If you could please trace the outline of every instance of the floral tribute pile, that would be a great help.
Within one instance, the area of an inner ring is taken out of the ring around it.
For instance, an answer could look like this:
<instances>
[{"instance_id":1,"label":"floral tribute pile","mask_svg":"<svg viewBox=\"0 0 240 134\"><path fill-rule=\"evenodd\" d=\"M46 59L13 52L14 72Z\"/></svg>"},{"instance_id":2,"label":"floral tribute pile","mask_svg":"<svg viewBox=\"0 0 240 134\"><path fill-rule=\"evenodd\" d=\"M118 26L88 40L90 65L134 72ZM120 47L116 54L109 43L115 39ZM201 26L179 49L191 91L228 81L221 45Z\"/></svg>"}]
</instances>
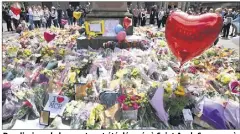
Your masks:
<instances>
[{"instance_id":1,"label":"floral tribute pile","mask_svg":"<svg viewBox=\"0 0 240 134\"><path fill-rule=\"evenodd\" d=\"M38 128L49 129L62 129L63 123L70 129L240 129L239 100L240 91L239 90L240 81L239 55L235 50L224 48L220 46L214 46L210 48L201 55L188 62L181 68L179 68L179 63L169 50L163 32L151 32L151 27L142 27L135 30L135 35L145 36L144 41L147 49L130 48L126 49L120 49L117 44L113 47L103 47L98 50L88 49L77 50L76 45L76 39L81 36L77 27L65 29L52 28L48 30L56 34L55 39L48 43L44 39L42 30L27 31L18 36L3 39L3 59L2 74L3 78L2 93L3 117L2 119L4 128L10 129L15 127L15 122L22 120L26 122L34 119L38 120L44 116L40 113L46 110L51 98L54 94L57 99L58 103L64 102L63 98L69 98L65 105L61 105L63 111L59 112L57 116L47 116L49 124ZM55 112L51 109L49 111L51 115Z\"/></svg>"}]
</instances>

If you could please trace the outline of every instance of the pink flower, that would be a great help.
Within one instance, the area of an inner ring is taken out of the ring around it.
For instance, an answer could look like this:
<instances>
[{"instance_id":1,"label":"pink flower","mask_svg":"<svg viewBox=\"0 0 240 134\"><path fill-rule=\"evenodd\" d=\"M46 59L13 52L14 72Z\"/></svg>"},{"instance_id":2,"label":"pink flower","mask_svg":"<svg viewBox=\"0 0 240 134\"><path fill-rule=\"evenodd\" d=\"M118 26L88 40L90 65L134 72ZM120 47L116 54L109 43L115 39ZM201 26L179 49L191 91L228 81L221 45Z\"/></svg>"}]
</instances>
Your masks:
<instances>
[{"instance_id":1,"label":"pink flower","mask_svg":"<svg viewBox=\"0 0 240 134\"><path fill-rule=\"evenodd\" d=\"M119 103L123 103L125 101L126 97L125 95L120 95L122 96L119 96L117 100L118 100Z\"/></svg>"},{"instance_id":2,"label":"pink flower","mask_svg":"<svg viewBox=\"0 0 240 134\"><path fill-rule=\"evenodd\" d=\"M197 73L197 69L195 67L191 66L190 68L189 66L189 72L195 74Z\"/></svg>"},{"instance_id":3,"label":"pink flower","mask_svg":"<svg viewBox=\"0 0 240 134\"><path fill-rule=\"evenodd\" d=\"M132 104L135 111L136 110L140 108L140 107L136 102Z\"/></svg>"},{"instance_id":4,"label":"pink flower","mask_svg":"<svg viewBox=\"0 0 240 134\"><path fill-rule=\"evenodd\" d=\"M23 106L28 106L26 107L32 108L32 104L27 100L23 102Z\"/></svg>"},{"instance_id":5,"label":"pink flower","mask_svg":"<svg viewBox=\"0 0 240 134\"><path fill-rule=\"evenodd\" d=\"M134 95L130 97L130 100L135 101L138 99L136 95Z\"/></svg>"},{"instance_id":6,"label":"pink flower","mask_svg":"<svg viewBox=\"0 0 240 134\"><path fill-rule=\"evenodd\" d=\"M128 105L123 104L122 107L123 110L129 110L129 109Z\"/></svg>"}]
</instances>

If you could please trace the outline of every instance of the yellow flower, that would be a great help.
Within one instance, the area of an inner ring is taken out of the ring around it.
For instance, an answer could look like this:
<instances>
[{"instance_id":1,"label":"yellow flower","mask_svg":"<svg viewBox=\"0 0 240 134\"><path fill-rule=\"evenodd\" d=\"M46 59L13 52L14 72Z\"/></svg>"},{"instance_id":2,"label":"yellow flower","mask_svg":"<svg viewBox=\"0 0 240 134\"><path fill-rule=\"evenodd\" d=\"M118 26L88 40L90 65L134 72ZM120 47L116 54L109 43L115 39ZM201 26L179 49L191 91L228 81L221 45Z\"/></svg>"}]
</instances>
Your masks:
<instances>
[{"instance_id":1,"label":"yellow flower","mask_svg":"<svg viewBox=\"0 0 240 134\"><path fill-rule=\"evenodd\" d=\"M184 87L182 86L178 86L176 91L174 92L176 95L183 96L185 95Z\"/></svg>"},{"instance_id":2,"label":"yellow flower","mask_svg":"<svg viewBox=\"0 0 240 134\"><path fill-rule=\"evenodd\" d=\"M4 67L2 67L2 71L5 72L6 70L6 68Z\"/></svg>"}]
</instances>

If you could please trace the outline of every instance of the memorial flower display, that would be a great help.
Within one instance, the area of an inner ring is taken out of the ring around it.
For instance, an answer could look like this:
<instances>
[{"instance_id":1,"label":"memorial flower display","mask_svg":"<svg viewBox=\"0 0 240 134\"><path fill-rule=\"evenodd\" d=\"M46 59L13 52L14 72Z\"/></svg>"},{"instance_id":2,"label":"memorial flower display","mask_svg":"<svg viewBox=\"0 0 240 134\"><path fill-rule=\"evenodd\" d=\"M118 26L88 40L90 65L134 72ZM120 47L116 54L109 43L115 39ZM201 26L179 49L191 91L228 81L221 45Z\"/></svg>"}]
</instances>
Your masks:
<instances>
[{"instance_id":1,"label":"memorial flower display","mask_svg":"<svg viewBox=\"0 0 240 134\"><path fill-rule=\"evenodd\" d=\"M26 123L32 118L37 119L38 129L50 129L54 128L59 129L142 129L146 128L169 129L240 129L239 114L235 114L240 110L239 104L239 76L240 71L237 51L233 49L226 49L219 46L212 46L201 54L188 61L179 68L180 64L171 51L165 38L165 31L160 32L151 26L134 28L134 36L138 35L142 36L141 40L131 41L125 46L121 46L119 42L110 41L103 44L101 48L97 49L78 49L78 45L76 39L85 36L79 33L80 27L74 27L62 29L54 28L47 29L55 34L55 38L48 42L44 40L44 31L40 30L26 31L19 35L3 39L2 77L3 118L3 127L10 129L16 129L15 123L24 118ZM39 121L43 116L41 111L49 111L50 124L46 126L39 125ZM9 120L13 120L11 126L7 125ZM191 114L186 115L185 110L189 110ZM188 123L192 124L192 128L185 124ZM191 117L192 120L187 121L187 117ZM213 118L212 114L219 115Z\"/></svg>"}]
</instances>

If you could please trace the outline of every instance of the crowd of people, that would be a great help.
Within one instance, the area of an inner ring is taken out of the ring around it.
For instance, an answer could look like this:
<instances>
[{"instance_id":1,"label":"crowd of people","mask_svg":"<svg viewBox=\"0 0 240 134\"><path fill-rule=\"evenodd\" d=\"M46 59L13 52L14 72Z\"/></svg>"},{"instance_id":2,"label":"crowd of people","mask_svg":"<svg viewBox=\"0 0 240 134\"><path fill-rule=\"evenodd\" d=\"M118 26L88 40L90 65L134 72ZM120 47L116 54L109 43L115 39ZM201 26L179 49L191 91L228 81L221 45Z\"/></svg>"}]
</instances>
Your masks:
<instances>
[{"instance_id":1,"label":"crowd of people","mask_svg":"<svg viewBox=\"0 0 240 134\"><path fill-rule=\"evenodd\" d=\"M133 24L135 27L138 26L145 26L148 18L147 19L147 14L149 14L149 24L158 26L158 28L165 27L167 18L172 13L170 12L180 10L176 6L171 8L165 9L162 8L164 7L158 7L155 5L150 8L150 10L147 10L147 8L138 7L136 4L135 8L132 8L132 5L130 5L128 11L133 14ZM240 10L223 8L218 8L214 10L213 8L207 9L208 8L202 9L204 8L199 8L199 10L194 10L194 8L190 8L185 12L188 13L190 15L199 15L207 13L219 13L223 18L223 27L221 32L223 40L228 38L228 36L235 36L239 33L236 33L236 28L232 23L232 21L238 17L240 17ZM231 30L230 32L230 27L232 27ZM231 31L231 35L230 33Z\"/></svg>"},{"instance_id":2,"label":"crowd of people","mask_svg":"<svg viewBox=\"0 0 240 134\"><path fill-rule=\"evenodd\" d=\"M17 16L13 14L9 7L4 7L2 12L3 16L3 20L7 23L7 29L8 31L12 31L16 30L17 32L22 30L27 29L31 30L35 28L50 28L53 24L53 26L62 28L64 27L62 23L61 22L62 18L68 20L68 25L81 25L84 23L84 19L86 15L89 11L86 5L86 7L81 6L81 5L74 7L71 5L69 5L68 9L64 10L60 7L60 4L56 9L53 5L50 10L47 6L33 5L34 6L29 6L25 8L22 8L22 12ZM81 19L76 20L73 16L73 12L77 11L75 12L81 12L82 14L80 18ZM13 21L14 27L14 29L13 28L11 24Z\"/></svg>"}]
</instances>

